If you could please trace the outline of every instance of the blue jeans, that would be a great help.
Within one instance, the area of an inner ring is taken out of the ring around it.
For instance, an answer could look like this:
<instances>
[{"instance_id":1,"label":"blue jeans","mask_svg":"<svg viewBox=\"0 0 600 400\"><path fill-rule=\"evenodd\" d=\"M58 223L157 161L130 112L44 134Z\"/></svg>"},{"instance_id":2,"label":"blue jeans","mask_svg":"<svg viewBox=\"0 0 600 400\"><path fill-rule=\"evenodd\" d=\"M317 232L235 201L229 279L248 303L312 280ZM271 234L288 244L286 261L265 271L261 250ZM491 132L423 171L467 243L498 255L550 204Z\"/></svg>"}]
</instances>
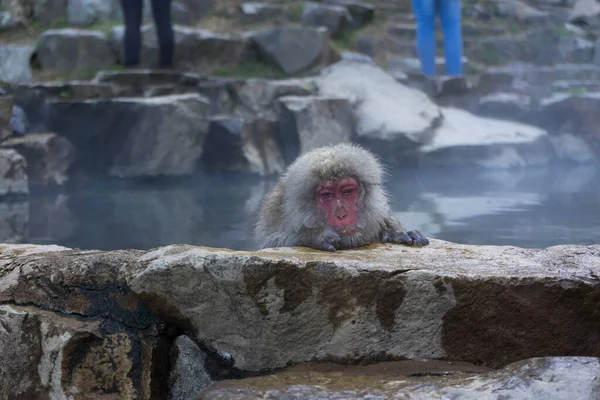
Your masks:
<instances>
[{"instance_id":1,"label":"blue jeans","mask_svg":"<svg viewBox=\"0 0 600 400\"><path fill-rule=\"evenodd\" d=\"M453 76L462 76L462 61L463 49L461 27L461 0L411 0L413 11L417 24L417 30L416 41L417 51L421 64L421 69L424 75L428 77L434 76L436 72L435 63L436 48L435 31L435 19L437 12L439 15L443 31L444 43L444 52L446 63L446 74Z\"/></svg>"}]
</instances>

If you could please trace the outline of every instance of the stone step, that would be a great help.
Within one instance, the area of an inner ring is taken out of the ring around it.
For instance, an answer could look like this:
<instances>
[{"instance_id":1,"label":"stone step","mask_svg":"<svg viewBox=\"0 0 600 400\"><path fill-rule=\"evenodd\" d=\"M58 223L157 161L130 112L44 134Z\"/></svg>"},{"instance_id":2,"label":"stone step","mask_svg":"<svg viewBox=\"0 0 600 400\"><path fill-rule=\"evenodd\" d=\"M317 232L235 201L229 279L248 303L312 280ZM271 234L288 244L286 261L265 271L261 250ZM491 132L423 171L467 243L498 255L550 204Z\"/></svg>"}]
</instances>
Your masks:
<instances>
[{"instance_id":1,"label":"stone step","mask_svg":"<svg viewBox=\"0 0 600 400\"><path fill-rule=\"evenodd\" d=\"M469 23L467 22L462 24L463 41L474 40L489 36L498 36L506 33L507 28L504 26L482 26L481 24ZM416 31L417 27L415 22L407 21L395 23L388 25L387 31L391 34L399 36L412 38L416 37ZM439 20L436 26L436 36L441 38L443 34Z\"/></svg>"},{"instance_id":2,"label":"stone step","mask_svg":"<svg viewBox=\"0 0 600 400\"><path fill-rule=\"evenodd\" d=\"M536 66L524 63L511 63L501 67L488 68L480 78L493 81L499 79L505 82L508 80L517 80L526 82L532 85L549 85L556 81L596 81L600 80L600 66L592 64L561 64L550 66Z\"/></svg>"}]
</instances>

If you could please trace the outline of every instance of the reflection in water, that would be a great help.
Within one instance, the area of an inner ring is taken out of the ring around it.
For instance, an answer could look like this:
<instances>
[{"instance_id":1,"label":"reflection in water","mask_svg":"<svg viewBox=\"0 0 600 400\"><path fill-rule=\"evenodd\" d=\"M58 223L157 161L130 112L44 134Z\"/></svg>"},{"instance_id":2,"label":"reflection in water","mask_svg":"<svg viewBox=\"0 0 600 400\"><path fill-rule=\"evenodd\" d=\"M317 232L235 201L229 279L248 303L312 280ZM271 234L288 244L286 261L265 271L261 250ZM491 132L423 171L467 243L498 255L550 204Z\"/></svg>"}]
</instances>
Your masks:
<instances>
[{"instance_id":1,"label":"reflection in water","mask_svg":"<svg viewBox=\"0 0 600 400\"><path fill-rule=\"evenodd\" d=\"M190 244L243 250L255 248L251 237L255 215L265 194L273 185L273 181L210 180L183 185L154 185L98 184L91 187L78 187L61 194L33 193L28 201L0 203L0 242L56 244L86 249L152 248L172 244ZM429 236L459 243L513 245L525 247L543 247L560 244L600 244L600 174L592 166L520 171L491 171L475 172L464 169L439 169L403 170L390 173L387 184L396 214L409 229L420 229Z\"/></svg>"}]
</instances>

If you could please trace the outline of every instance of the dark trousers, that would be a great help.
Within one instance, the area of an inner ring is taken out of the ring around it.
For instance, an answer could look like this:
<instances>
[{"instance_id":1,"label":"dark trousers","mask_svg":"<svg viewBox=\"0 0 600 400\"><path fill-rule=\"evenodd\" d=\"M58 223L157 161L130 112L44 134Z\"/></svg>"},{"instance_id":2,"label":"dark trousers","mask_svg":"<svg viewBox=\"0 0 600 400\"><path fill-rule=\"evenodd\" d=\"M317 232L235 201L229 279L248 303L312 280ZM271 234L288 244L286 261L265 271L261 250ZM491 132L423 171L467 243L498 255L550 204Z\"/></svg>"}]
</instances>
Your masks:
<instances>
[{"instance_id":1,"label":"dark trousers","mask_svg":"<svg viewBox=\"0 0 600 400\"><path fill-rule=\"evenodd\" d=\"M143 0L121 0L125 23L124 48L124 64L126 67L138 65L140 60L141 40L141 35L140 30L142 21L143 9ZM171 0L151 0L153 16L156 28L160 52L159 67L171 67L173 63L174 41L174 36L170 13L171 7Z\"/></svg>"}]
</instances>

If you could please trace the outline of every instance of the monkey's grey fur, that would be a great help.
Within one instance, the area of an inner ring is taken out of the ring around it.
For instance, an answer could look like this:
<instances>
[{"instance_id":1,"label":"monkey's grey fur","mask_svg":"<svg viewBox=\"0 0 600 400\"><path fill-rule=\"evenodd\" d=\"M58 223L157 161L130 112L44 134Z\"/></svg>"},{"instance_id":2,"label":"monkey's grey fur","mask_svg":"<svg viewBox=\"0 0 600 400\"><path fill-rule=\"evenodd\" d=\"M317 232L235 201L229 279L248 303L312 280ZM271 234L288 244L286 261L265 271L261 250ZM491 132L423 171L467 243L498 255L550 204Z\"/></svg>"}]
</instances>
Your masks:
<instances>
[{"instance_id":1,"label":"monkey's grey fur","mask_svg":"<svg viewBox=\"0 0 600 400\"><path fill-rule=\"evenodd\" d=\"M383 185L383 168L373 154L357 145L351 144L339 144L319 148L305 154L296 159L282 176L263 202L255 232L255 237L260 248L271 247L304 246L328 250L343 249L361 246L376 242L390 242L423 245L429 242L419 231L407 232L403 225L393 216ZM340 179L345 177L353 177L359 185L357 233L351 235L341 236L333 229L326 226L324 217L318 212L315 199L315 191L323 181Z\"/></svg>"}]
</instances>

